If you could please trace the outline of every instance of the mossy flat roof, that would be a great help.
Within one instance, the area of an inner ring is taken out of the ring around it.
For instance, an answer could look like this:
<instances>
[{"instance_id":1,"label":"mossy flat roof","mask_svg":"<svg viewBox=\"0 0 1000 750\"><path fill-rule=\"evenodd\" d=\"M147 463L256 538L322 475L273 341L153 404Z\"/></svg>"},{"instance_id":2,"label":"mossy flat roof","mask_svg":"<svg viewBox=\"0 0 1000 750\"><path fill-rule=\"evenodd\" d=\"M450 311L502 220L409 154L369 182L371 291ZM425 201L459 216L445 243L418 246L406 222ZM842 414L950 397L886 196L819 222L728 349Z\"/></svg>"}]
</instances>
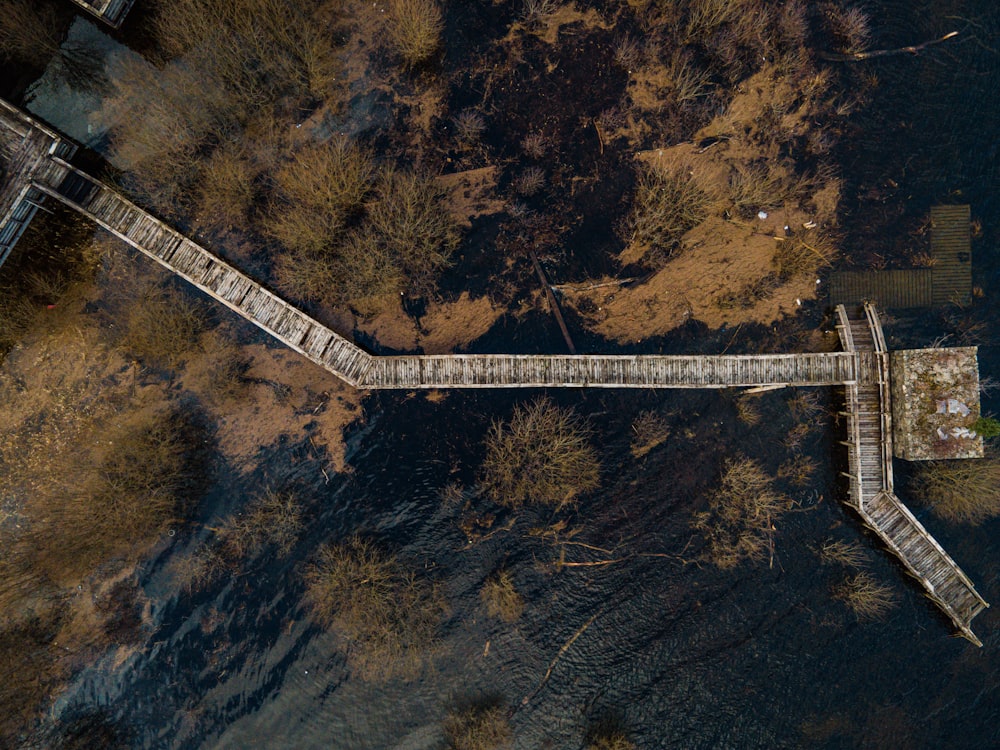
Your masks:
<instances>
[{"instance_id":1,"label":"mossy flat roof","mask_svg":"<svg viewBox=\"0 0 1000 750\"><path fill-rule=\"evenodd\" d=\"M980 401L977 347L948 348L894 351L890 353L894 455L909 461L983 457L983 439L969 432L980 413Z\"/></svg>"}]
</instances>

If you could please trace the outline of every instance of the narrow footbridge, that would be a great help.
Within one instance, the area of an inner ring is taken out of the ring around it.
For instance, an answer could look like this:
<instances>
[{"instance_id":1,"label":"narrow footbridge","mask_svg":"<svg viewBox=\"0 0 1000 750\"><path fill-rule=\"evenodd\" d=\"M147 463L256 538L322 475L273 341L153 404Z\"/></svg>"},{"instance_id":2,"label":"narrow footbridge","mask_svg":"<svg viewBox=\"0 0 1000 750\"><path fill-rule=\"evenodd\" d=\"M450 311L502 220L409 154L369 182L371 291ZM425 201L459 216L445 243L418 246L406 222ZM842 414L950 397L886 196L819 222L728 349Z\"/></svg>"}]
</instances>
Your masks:
<instances>
[{"instance_id":1,"label":"narrow footbridge","mask_svg":"<svg viewBox=\"0 0 1000 750\"><path fill-rule=\"evenodd\" d=\"M375 356L291 305L232 266L120 195L116 190L69 164L64 141L46 129L44 139L29 128L24 136L12 129L1 143L8 166L0 237L14 241L44 195L81 213L294 350L355 387L369 389L494 388L503 387L712 388L759 386L843 386L846 392L849 504L897 557L966 638L981 646L971 629L970 622L987 605L960 568L893 493L890 373L888 353L874 307L866 304L861 315L852 319L843 305L837 308L843 352L754 355L427 355ZM37 158L23 159L25 149L34 149ZM29 164L12 174L9 164ZM5 104L4 108L16 116L19 111Z\"/></svg>"}]
</instances>

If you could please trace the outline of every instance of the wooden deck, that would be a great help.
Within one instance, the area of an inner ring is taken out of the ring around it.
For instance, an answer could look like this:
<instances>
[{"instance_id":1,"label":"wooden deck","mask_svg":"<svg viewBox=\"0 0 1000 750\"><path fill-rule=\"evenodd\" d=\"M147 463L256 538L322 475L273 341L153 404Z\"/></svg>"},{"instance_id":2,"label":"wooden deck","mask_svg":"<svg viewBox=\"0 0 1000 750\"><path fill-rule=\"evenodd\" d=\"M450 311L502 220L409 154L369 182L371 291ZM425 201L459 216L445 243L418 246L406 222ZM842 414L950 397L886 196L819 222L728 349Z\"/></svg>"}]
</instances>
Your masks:
<instances>
[{"instance_id":1,"label":"wooden deck","mask_svg":"<svg viewBox=\"0 0 1000 750\"><path fill-rule=\"evenodd\" d=\"M875 355L866 360L870 369L866 377L845 385L847 409L849 503L864 521L900 560L905 568L920 582L928 596L946 613L963 636L978 645L983 645L971 629L971 619L988 606L964 572L894 494L892 467L892 435L888 353L878 317L873 307L866 303L861 316L849 317L843 305L837 307L838 331L845 351L862 353L867 350Z\"/></svg>"},{"instance_id":2,"label":"wooden deck","mask_svg":"<svg viewBox=\"0 0 1000 750\"><path fill-rule=\"evenodd\" d=\"M970 210L969 205L944 205L931 207L931 253L935 263L932 269L933 275L933 305L942 305L952 302L963 304L969 302L972 284L971 263Z\"/></svg>"},{"instance_id":3,"label":"wooden deck","mask_svg":"<svg viewBox=\"0 0 1000 750\"><path fill-rule=\"evenodd\" d=\"M116 28L120 26L135 0L73 0L77 5L106 23Z\"/></svg>"}]
</instances>

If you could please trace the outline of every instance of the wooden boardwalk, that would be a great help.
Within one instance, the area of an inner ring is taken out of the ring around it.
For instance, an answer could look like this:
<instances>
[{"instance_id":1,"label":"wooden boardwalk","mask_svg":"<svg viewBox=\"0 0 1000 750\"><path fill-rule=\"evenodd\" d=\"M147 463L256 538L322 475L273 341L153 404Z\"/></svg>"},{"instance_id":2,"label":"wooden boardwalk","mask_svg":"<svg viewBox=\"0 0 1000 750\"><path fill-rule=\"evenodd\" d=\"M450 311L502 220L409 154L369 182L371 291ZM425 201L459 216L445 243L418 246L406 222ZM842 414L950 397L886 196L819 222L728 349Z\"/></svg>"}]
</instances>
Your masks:
<instances>
[{"instance_id":1,"label":"wooden boardwalk","mask_svg":"<svg viewBox=\"0 0 1000 750\"><path fill-rule=\"evenodd\" d=\"M837 309L843 352L791 354L666 356L648 355L436 355L374 356L289 304L235 268L120 195L117 191L68 164L62 157L59 142L27 131L0 140L8 168L17 167L15 189L9 194L50 196L89 218L312 361L355 387L382 389L536 387L716 388L773 385L842 385L846 388L849 462L850 503L967 638L980 645L969 624L986 605L970 580L893 493L891 409L888 354L874 307L866 303L862 317L851 318L842 305Z\"/></svg>"},{"instance_id":2,"label":"wooden boardwalk","mask_svg":"<svg viewBox=\"0 0 1000 750\"><path fill-rule=\"evenodd\" d=\"M971 264L970 207L966 205L944 205L931 207L931 252L936 264L932 267L933 279L933 305L942 305L952 302L963 304L969 302L972 283Z\"/></svg>"},{"instance_id":3,"label":"wooden boardwalk","mask_svg":"<svg viewBox=\"0 0 1000 750\"><path fill-rule=\"evenodd\" d=\"M120 26L135 0L72 0L79 6L106 23L116 28Z\"/></svg>"},{"instance_id":4,"label":"wooden boardwalk","mask_svg":"<svg viewBox=\"0 0 1000 750\"><path fill-rule=\"evenodd\" d=\"M866 360L870 369L867 377L846 384L848 468L851 506L921 584L927 594L948 616L963 635L978 646L983 645L971 629L971 620L988 605L981 597L968 577L925 528L894 494L892 467L892 435L888 353L878 317L873 307L866 302L862 316L850 318L842 305L837 307L838 329L844 350L850 352L871 352L875 355Z\"/></svg>"}]
</instances>

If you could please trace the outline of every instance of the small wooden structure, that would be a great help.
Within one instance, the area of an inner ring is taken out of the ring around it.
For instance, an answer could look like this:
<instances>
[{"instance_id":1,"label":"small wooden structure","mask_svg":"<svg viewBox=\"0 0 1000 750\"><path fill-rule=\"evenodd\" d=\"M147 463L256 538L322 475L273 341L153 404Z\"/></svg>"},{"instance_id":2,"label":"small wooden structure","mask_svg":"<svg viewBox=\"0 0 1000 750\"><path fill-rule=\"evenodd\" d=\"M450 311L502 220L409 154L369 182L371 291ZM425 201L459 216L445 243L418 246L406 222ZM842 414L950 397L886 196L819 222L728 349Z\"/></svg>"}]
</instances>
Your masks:
<instances>
[{"instance_id":1,"label":"small wooden structure","mask_svg":"<svg viewBox=\"0 0 1000 750\"><path fill-rule=\"evenodd\" d=\"M878 317L870 303L865 303L863 316L851 319L842 305L837 308L839 334L845 351L874 352L867 360L872 368L871 374L855 383L846 383L849 465L850 505L920 583L928 597L944 611L963 635L978 646L983 645L971 629L971 620L988 605L962 570L925 528L894 494L892 466L893 440L889 358Z\"/></svg>"},{"instance_id":2,"label":"small wooden structure","mask_svg":"<svg viewBox=\"0 0 1000 750\"><path fill-rule=\"evenodd\" d=\"M165 224L106 185L68 163L55 140L25 133L9 153L28 156L7 166L17 194L48 196L83 214L296 351L355 387L383 389L534 387L717 388L780 385L842 385L846 389L850 496L850 505L896 555L965 637L981 646L970 626L971 619L987 605L962 571L893 493L893 450L891 360L874 307L866 302L861 317L850 318L844 305L837 308L843 352L752 355L427 355L373 356L344 337L301 312L229 264ZM23 146L34 137L41 138L34 147Z\"/></svg>"},{"instance_id":3,"label":"small wooden structure","mask_svg":"<svg viewBox=\"0 0 1000 750\"><path fill-rule=\"evenodd\" d=\"M38 170L46 165L50 157L72 158L77 149L75 145L17 108L0 99L0 267L5 262L11 251L45 198L32 183Z\"/></svg>"},{"instance_id":4,"label":"small wooden structure","mask_svg":"<svg viewBox=\"0 0 1000 750\"><path fill-rule=\"evenodd\" d=\"M72 0L79 6L106 23L116 28L120 26L135 0Z\"/></svg>"},{"instance_id":5,"label":"small wooden structure","mask_svg":"<svg viewBox=\"0 0 1000 750\"><path fill-rule=\"evenodd\" d=\"M970 210L969 205L940 205L931 208L931 264L930 268L875 271L842 271L831 274L829 281L830 304L854 305L867 300L875 302L884 308L913 308L939 306L952 302L965 303L970 299L972 286L971 265Z\"/></svg>"}]
</instances>

